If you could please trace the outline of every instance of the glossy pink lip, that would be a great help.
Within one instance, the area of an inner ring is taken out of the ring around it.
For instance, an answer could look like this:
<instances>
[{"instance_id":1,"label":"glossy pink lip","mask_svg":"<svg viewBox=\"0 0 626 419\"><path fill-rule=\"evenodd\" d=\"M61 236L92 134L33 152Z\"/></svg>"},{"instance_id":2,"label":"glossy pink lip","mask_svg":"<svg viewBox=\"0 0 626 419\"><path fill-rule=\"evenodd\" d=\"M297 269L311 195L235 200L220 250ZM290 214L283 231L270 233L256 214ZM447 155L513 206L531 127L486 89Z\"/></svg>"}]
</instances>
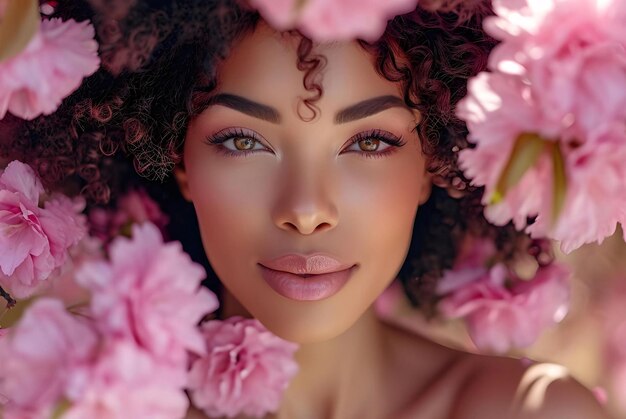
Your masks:
<instances>
[{"instance_id":1,"label":"glossy pink lip","mask_svg":"<svg viewBox=\"0 0 626 419\"><path fill-rule=\"evenodd\" d=\"M323 274L346 270L355 264L345 264L330 256L322 254L314 254L309 256L305 256L297 254L290 254L271 260L261 261L260 264L273 270L287 272L300 275L305 274Z\"/></svg>"},{"instance_id":2,"label":"glossy pink lip","mask_svg":"<svg viewBox=\"0 0 626 419\"><path fill-rule=\"evenodd\" d=\"M322 254L315 254L308 256L296 254L290 254L275 259L263 261L259 263L263 278L277 293L289 299L301 301L313 301L328 298L335 294L344 286L351 276L356 265L343 263L335 258Z\"/></svg>"}]
</instances>

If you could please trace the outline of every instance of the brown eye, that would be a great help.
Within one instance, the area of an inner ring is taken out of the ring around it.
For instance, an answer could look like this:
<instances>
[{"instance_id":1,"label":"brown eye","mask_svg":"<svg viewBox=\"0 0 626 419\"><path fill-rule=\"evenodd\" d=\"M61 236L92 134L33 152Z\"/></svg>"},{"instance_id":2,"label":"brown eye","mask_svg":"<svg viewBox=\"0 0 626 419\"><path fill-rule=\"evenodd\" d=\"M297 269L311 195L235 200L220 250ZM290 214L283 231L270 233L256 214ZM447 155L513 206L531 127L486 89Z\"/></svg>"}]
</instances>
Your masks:
<instances>
[{"instance_id":1,"label":"brown eye","mask_svg":"<svg viewBox=\"0 0 626 419\"><path fill-rule=\"evenodd\" d=\"M359 147L362 151L369 151L367 152L375 151L377 150L380 144L380 140L372 137L370 137L365 139L358 141Z\"/></svg>"},{"instance_id":2,"label":"brown eye","mask_svg":"<svg viewBox=\"0 0 626 419\"><path fill-rule=\"evenodd\" d=\"M237 138L233 138L233 142L236 149L240 151L250 150L253 149L254 145L256 141L254 139L247 137L235 137Z\"/></svg>"}]
</instances>

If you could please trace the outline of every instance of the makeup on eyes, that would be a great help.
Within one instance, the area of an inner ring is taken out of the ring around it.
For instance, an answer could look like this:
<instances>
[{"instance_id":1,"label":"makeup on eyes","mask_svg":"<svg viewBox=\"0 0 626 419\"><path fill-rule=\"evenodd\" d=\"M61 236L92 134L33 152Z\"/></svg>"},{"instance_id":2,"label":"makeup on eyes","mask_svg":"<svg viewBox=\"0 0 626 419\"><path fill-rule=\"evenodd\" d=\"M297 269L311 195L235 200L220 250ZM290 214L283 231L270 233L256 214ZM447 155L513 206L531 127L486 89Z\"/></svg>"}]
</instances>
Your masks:
<instances>
[{"instance_id":1,"label":"makeup on eyes","mask_svg":"<svg viewBox=\"0 0 626 419\"><path fill-rule=\"evenodd\" d=\"M227 128L220 131L205 138L204 142L209 145L216 147L217 151L228 156L237 157L244 157L251 153L255 153L259 151L273 151L268 147L263 144L263 139L259 134L252 130L236 127L238 128ZM386 156L394 152L399 148L404 146L406 142L401 136L399 137L385 130L379 129L373 129L360 132L350 138L347 145L343 148L341 154L352 153L356 153L368 158L378 158ZM248 139L252 140L254 144L259 144L264 148L256 149L239 150L235 148L226 147L224 144L228 141L235 141L238 139ZM387 145L382 151L378 151L379 147L372 151L360 150L348 150L348 148L363 141L374 140Z\"/></svg>"}]
</instances>

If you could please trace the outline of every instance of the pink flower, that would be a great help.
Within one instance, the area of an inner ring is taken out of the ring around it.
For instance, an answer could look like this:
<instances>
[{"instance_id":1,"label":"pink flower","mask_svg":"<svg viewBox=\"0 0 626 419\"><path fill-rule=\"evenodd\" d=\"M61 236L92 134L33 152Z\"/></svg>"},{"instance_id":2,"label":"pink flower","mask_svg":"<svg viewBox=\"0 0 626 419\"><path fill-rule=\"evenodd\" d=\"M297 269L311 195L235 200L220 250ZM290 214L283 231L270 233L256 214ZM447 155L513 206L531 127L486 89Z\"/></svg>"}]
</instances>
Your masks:
<instances>
[{"instance_id":1,"label":"pink flower","mask_svg":"<svg viewBox=\"0 0 626 419\"><path fill-rule=\"evenodd\" d=\"M600 242L615 231L618 223L624 223L626 194L623 159L626 152L626 6L623 1L613 0L494 0L495 16L485 21L485 29L502 42L491 54L489 64L494 73L483 73L470 82L468 95L458 106L458 116L468 123L470 139L477 147L461 152L460 163L467 176L473 179L473 184L485 187L486 217L498 226L513 221L518 229L525 229L534 237L547 236L561 241L563 251L570 252L585 243ZM537 136L547 147L499 203L492 201L496 187L510 158L523 154L513 146L523 134ZM536 217L535 223L527 228L526 219Z\"/></svg>"},{"instance_id":2,"label":"pink flower","mask_svg":"<svg viewBox=\"0 0 626 419\"><path fill-rule=\"evenodd\" d=\"M62 22L59 18L49 20L44 19L39 30L24 51L12 58L0 63L0 119L4 118L7 111L19 117L30 120L42 114L49 115L57 109L63 99L79 87L83 78L92 74L98 69L100 62L97 54L98 46L94 39L95 31L92 25L86 21L78 23L73 20Z\"/></svg>"},{"instance_id":3,"label":"pink flower","mask_svg":"<svg viewBox=\"0 0 626 419\"><path fill-rule=\"evenodd\" d=\"M518 78L495 73L482 73L468 83L468 96L457 105L457 115L466 122L470 133L468 139L477 144L475 148L463 150L459 157L459 164L474 185L486 186L482 202L487 206L485 213L488 220L498 225L506 225L511 219L520 230L526 227L527 219L540 213L551 213L551 167L547 158L541 158L534 167L528 170L518 184L507 192L502 202L495 204L491 202L499 179L513 150L515 140L522 133L537 133L549 139L559 132L559 124L545 119L541 109L537 107L529 87Z\"/></svg>"},{"instance_id":4,"label":"pink flower","mask_svg":"<svg viewBox=\"0 0 626 419\"><path fill-rule=\"evenodd\" d=\"M106 243L121 234L130 234L130 226L134 223L141 224L145 222L150 222L157 226L163 235L166 233L165 228L169 221L169 217L163 213L156 202L142 189L133 189L128 192L118 200L116 210L109 210L101 208L94 208L89 214L90 224L95 235Z\"/></svg>"},{"instance_id":5,"label":"pink flower","mask_svg":"<svg viewBox=\"0 0 626 419\"><path fill-rule=\"evenodd\" d=\"M11 329L8 335L0 339L0 376L0 393L8 399L3 417L7 419L29 417L49 417L51 410L63 394L70 371L80 365L89 363L96 347L97 337L90 325L66 312L61 302L57 300L42 298L29 307L18 324Z\"/></svg>"},{"instance_id":6,"label":"pink flower","mask_svg":"<svg viewBox=\"0 0 626 419\"><path fill-rule=\"evenodd\" d=\"M164 243L158 229L152 224L146 223L142 225L134 225L132 229L133 236L131 240L121 237L113 241L109 250L111 263L99 262L86 262L77 273L77 281L92 292L91 311L104 335L135 340L138 345L152 353L156 358L179 364L186 362L186 350L201 354L205 351L203 339L196 326L204 315L215 310L218 305L216 295L199 285L205 275L204 269L191 261L178 242Z\"/></svg>"},{"instance_id":7,"label":"pink flower","mask_svg":"<svg viewBox=\"0 0 626 419\"><path fill-rule=\"evenodd\" d=\"M115 224L122 225L130 220L136 223L150 222L157 226L161 230L168 224L168 216L163 213L156 202L149 196L145 190L141 189L135 189L130 191L121 197L118 203L118 211L115 218L116 218Z\"/></svg>"},{"instance_id":8,"label":"pink flower","mask_svg":"<svg viewBox=\"0 0 626 419\"><path fill-rule=\"evenodd\" d=\"M563 210L557 222L553 226L548 215L540 214L535 223L526 229L534 237L548 236L561 242L561 249L568 253L587 243L601 243L605 238L614 235L619 222L626 228L626 163L626 131L620 127L615 127L612 131L601 133L592 141L570 151L566 164L566 172L568 176L568 187Z\"/></svg>"},{"instance_id":9,"label":"pink flower","mask_svg":"<svg viewBox=\"0 0 626 419\"><path fill-rule=\"evenodd\" d=\"M622 123L607 125L590 133L587 142L579 144L548 140L562 135L573 138L577 129L570 127L564 131L559 121L550 119L536 101L532 88L519 77L497 73L482 73L469 83L469 95L458 105L457 114L467 122L470 133L469 140L477 144L475 148L463 150L460 154L459 163L474 185L485 186L484 202L486 219L499 226L512 221L519 230L525 230L535 238L548 237L559 240L564 251L569 252L588 242L601 242L604 238L613 234L618 223L626 221L626 167L623 163L626 152L626 132ZM555 184L554 163L548 149L544 149L534 165L527 170L517 184L508 190L501 202L492 202L498 182L514 149L514 144L521 133L538 133L546 144L558 147L562 155L565 180L563 207L556 222L553 218L554 190ZM528 227L527 220L536 216L536 222Z\"/></svg>"},{"instance_id":10,"label":"pink flower","mask_svg":"<svg viewBox=\"0 0 626 419\"><path fill-rule=\"evenodd\" d=\"M389 0L385 1L371 0L308 0L301 2L294 0L251 0L252 6L258 8L261 14L272 26L281 31L296 28L308 37L316 41L325 42L329 41L350 40L358 38L368 41L375 41L383 34L388 20L399 14L407 13L415 9L418 0Z\"/></svg>"},{"instance_id":11,"label":"pink flower","mask_svg":"<svg viewBox=\"0 0 626 419\"><path fill-rule=\"evenodd\" d=\"M574 125L582 132L577 141L587 141L588 133L619 120L623 125L626 114L626 31L623 26L626 21L626 9L622 0L547 0L543 1L525 0L495 0L493 4L497 16L486 20L485 29L502 42L490 56L490 68L504 73L519 75L528 81L543 112L552 120L563 120L564 126Z\"/></svg>"},{"instance_id":12,"label":"pink flower","mask_svg":"<svg viewBox=\"0 0 626 419\"><path fill-rule=\"evenodd\" d=\"M478 270L473 281L468 281L464 278L457 288L448 284L447 288L453 291L439 303L439 309L444 316L450 318L463 318L467 326L472 340L479 349L502 353L513 347L526 347L534 343L544 329L560 321L567 314L569 300L568 271L562 266L555 264L540 268L535 277L529 281L516 279L504 265L498 264L491 268L484 268L481 274Z\"/></svg>"},{"instance_id":13,"label":"pink flower","mask_svg":"<svg viewBox=\"0 0 626 419\"><path fill-rule=\"evenodd\" d=\"M83 201L73 201L63 196L58 196L47 202L44 209L38 207L43 189L40 181L30 167L18 161L12 161L0 176L0 285L14 297L25 298L33 294L51 274L55 268L59 267L65 262L68 249L79 241L85 233L84 218L78 214L84 205Z\"/></svg>"},{"instance_id":14,"label":"pink flower","mask_svg":"<svg viewBox=\"0 0 626 419\"><path fill-rule=\"evenodd\" d=\"M77 245L70 249L70 258L60 269L57 273L52 276L48 282L48 286L41 288L40 293L41 295L58 299L64 302L67 307L74 306L79 306L87 308L86 304L90 299L90 295L88 291L76 283L75 277L76 273L84 264L89 262L104 261L103 243L95 237L85 236Z\"/></svg>"},{"instance_id":15,"label":"pink flower","mask_svg":"<svg viewBox=\"0 0 626 419\"><path fill-rule=\"evenodd\" d=\"M63 419L80 419L87 418L110 419L135 418L166 419L184 418L190 402L184 392L185 378L185 370L178 370L161 364L149 354L131 342L112 339L103 343L104 347L96 360L72 371L67 388L66 397L73 405L63 414Z\"/></svg>"},{"instance_id":16,"label":"pink flower","mask_svg":"<svg viewBox=\"0 0 626 419\"><path fill-rule=\"evenodd\" d=\"M189 377L189 387L191 399L195 406L201 409L209 416L224 416L231 417L240 414L259 417L278 409L283 393L292 377L298 372L298 366L292 357L298 345L283 340L266 330L258 320L232 317L222 321L209 321L201 326L207 347L207 355L196 360L192 365Z\"/></svg>"}]
</instances>

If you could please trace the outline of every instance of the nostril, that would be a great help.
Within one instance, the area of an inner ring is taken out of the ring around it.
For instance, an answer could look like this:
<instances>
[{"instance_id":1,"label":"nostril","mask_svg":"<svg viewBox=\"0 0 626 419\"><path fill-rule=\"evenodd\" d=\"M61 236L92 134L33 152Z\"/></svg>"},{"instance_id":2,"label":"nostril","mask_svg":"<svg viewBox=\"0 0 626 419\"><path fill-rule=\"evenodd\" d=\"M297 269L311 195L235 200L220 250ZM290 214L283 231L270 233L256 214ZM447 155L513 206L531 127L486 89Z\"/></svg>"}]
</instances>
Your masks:
<instances>
[{"instance_id":1,"label":"nostril","mask_svg":"<svg viewBox=\"0 0 626 419\"><path fill-rule=\"evenodd\" d=\"M327 230L332 228L331 224L326 222L321 223L313 228L308 228L304 225L299 226L291 222L285 222L284 225L290 230L304 234L311 234L315 232L319 232Z\"/></svg>"},{"instance_id":2,"label":"nostril","mask_svg":"<svg viewBox=\"0 0 626 419\"><path fill-rule=\"evenodd\" d=\"M316 230L323 231L328 229L331 228L331 224L324 222L317 226Z\"/></svg>"}]
</instances>

